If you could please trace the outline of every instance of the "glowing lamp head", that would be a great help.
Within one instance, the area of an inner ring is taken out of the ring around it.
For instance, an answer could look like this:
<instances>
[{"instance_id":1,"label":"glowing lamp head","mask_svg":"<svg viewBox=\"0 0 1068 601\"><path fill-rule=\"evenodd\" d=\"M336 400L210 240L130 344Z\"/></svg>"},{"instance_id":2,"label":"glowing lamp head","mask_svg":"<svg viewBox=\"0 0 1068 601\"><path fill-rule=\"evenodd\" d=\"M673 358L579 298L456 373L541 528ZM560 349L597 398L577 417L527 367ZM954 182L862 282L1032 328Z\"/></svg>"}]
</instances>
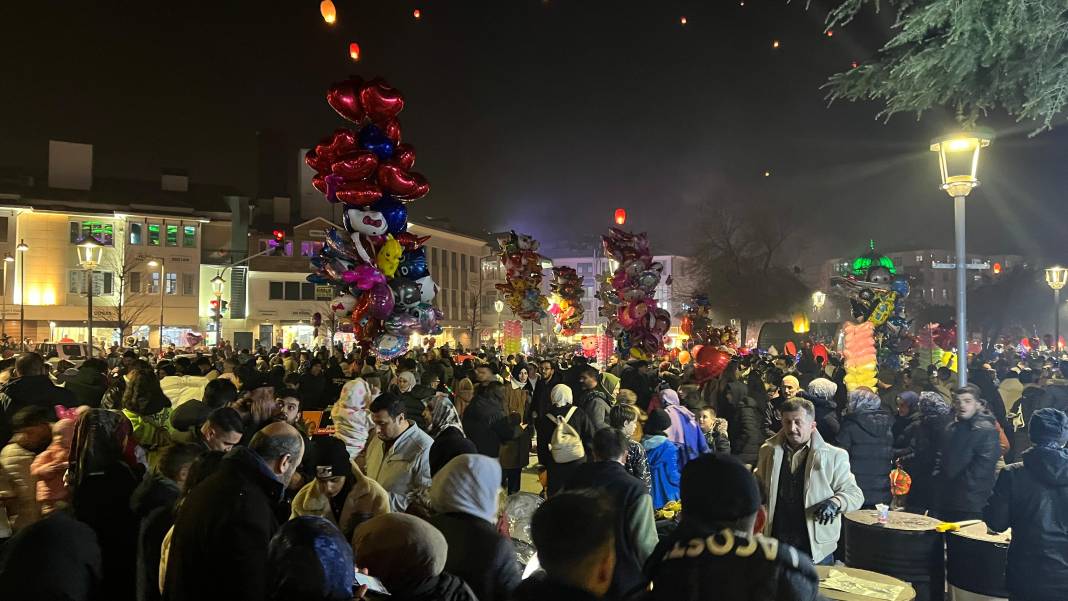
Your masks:
<instances>
[{"instance_id":1,"label":"glowing lamp head","mask_svg":"<svg viewBox=\"0 0 1068 601\"><path fill-rule=\"evenodd\" d=\"M499 313L503 312L504 308L504 302L498 299L494 303L494 308L495 312L499 314Z\"/></svg>"},{"instance_id":2,"label":"glowing lamp head","mask_svg":"<svg viewBox=\"0 0 1068 601\"><path fill-rule=\"evenodd\" d=\"M951 197L963 197L968 195L973 188L979 185L978 172L977 173L980 150L990 145L993 135L988 131L972 131L955 133L933 140L930 147L930 151L938 153L942 187Z\"/></svg>"},{"instance_id":3,"label":"glowing lamp head","mask_svg":"<svg viewBox=\"0 0 1068 601\"><path fill-rule=\"evenodd\" d=\"M320 4L320 12L323 19L327 24L334 24L336 21L336 8L334 4L331 0L323 0Z\"/></svg>"},{"instance_id":4,"label":"glowing lamp head","mask_svg":"<svg viewBox=\"0 0 1068 601\"><path fill-rule=\"evenodd\" d=\"M223 290L223 286L225 282L221 275L217 275L210 281L213 293L217 296L221 295Z\"/></svg>"},{"instance_id":5,"label":"glowing lamp head","mask_svg":"<svg viewBox=\"0 0 1068 601\"><path fill-rule=\"evenodd\" d=\"M85 269L91 270L100 265L103 247L94 237L84 237L77 243L79 264Z\"/></svg>"},{"instance_id":6,"label":"glowing lamp head","mask_svg":"<svg viewBox=\"0 0 1068 601\"><path fill-rule=\"evenodd\" d=\"M812 293L812 303L814 308L818 311L822 309L825 304L826 300L826 294L818 290Z\"/></svg>"},{"instance_id":7,"label":"glowing lamp head","mask_svg":"<svg viewBox=\"0 0 1068 601\"><path fill-rule=\"evenodd\" d=\"M627 215L625 209L621 208L617 208L614 213L614 220L617 225L623 225L626 223Z\"/></svg>"},{"instance_id":8,"label":"glowing lamp head","mask_svg":"<svg viewBox=\"0 0 1068 601\"><path fill-rule=\"evenodd\" d=\"M15 258L11 255L9 253L5 253L3 259L4 261L9 263L15 261Z\"/></svg>"},{"instance_id":9,"label":"glowing lamp head","mask_svg":"<svg viewBox=\"0 0 1068 601\"><path fill-rule=\"evenodd\" d=\"M1068 282L1068 269L1060 266L1056 266L1045 269L1045 279L1050 288L1054 290L1061 290Z\"/></svg>"},{"instance_id":10,"label":"glowing lamp head","mask_svg":"<svg viewBox=\"0 0 1068 601\"><path fill-rule=\"evenodd\" d=\"M422 18L421 17L421 10L419 9L414 9L412 15L413 13L413 18L418 19Z\"/></svg>"}]
</instances>

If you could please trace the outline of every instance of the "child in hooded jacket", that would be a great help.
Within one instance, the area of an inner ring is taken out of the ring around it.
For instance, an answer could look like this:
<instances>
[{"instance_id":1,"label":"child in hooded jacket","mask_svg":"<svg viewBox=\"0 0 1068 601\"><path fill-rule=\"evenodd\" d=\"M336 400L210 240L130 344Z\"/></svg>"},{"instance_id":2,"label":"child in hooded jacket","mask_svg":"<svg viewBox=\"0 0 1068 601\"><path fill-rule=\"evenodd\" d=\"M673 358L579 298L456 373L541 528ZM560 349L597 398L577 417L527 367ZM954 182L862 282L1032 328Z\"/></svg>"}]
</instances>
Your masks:
<instances>
[{"instance_id":1,"label":"child in hooded jacket","mask_svg":"<svg viewBox=\"0 0 1068 601\"><path fill-rule=\"evenodd\" d=\"M69 491L64 481L64 477L67 470L69 455L77 417L88 408L83 406L76 409L67 409L57 406L55 411L60 418L52 427L52 441L48 448L36 457L31 466L31 474L37 479L36 492L36 500L40 504L42 516L52 512L69 497Z\"/></svg>"}]
</instances>

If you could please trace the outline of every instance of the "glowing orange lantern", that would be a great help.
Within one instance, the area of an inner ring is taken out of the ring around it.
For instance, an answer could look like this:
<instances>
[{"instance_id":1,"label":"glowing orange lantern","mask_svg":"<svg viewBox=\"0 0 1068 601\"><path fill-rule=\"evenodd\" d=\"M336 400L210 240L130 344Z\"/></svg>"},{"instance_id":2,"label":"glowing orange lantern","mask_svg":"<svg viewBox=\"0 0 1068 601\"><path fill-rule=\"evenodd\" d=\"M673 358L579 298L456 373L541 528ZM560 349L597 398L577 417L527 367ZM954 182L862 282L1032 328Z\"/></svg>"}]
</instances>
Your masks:
<instances>
[{"instance_id":1,"label":"glowing orange lantern","mask_svg":"<svg viewBox=\"0 0 1068 601\"><path fill-rule=\"evenodd\" d=\"M614 213L614 220L617 225L624 225L626 221L627 215L625 209L621 208L617 208Z\"/></svg>"},{"instance_id":2,"label":"glowing orange lantern","mask_svg":"<svg viewBox=\"0 0 1068 601\"><path fill-rule=\"evenodd\" d=\"M421 11L420 9L417 9L413 10L413 16L416 20L421 18Z\"/></svg>"},{"instance_id":3,"label":"glowing orange lantern","mask_svg":"<svg viewBox=\"0 0 1068 601\"><path fill-rule=\"evenodd\" d=\"M1002 267L1001 263L997 262L995 262L992 267L993 272L996 276L1002 272Z\"/></svg>"},{"instance_id":4,"label":"glowing orange lantern","mask_svg":"<svg viewBox=\"0 0 1068 601\"><path fill-rule=\"evenodd\" d=\"M336 9L334 3L330 0L323 0L320 4L320 11L324 21L328 24L334 24L336 21Z\"/></svg>"},{"instance_id":5,"label":"glowing orange lantern","mask_svg":"<svg viewBox=\"0 0 1068 601\"><path fill-rule=\"evenodd\" d=\"M358 44L352 41L349 46L349 53L352 60L357 61L360 59L360 48Z\"/></svg>"},{"instance_id":6,"label":"glowing orange lantern","mask_svg":"<svg viewBox=\"0 0 1068 601\"><path fill-rule=\"evenodd\" d=\"M810 321L806 314L800 313L793 316L793 332L801 334L808 333L810 330Z\"/></svg>"}]
</instances>

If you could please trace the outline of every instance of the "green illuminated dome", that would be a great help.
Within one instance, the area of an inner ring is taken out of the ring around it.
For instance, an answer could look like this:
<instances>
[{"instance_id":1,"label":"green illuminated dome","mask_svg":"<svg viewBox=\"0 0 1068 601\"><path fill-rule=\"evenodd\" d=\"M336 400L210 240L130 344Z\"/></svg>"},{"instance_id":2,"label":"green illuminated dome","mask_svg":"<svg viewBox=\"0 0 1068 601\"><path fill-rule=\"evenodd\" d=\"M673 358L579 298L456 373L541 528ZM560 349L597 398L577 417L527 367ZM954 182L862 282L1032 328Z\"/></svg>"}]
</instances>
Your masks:
<instances>
[{"instance_id":1,"label":"green illuminated dome","mask_svg":"<svg viewBox=\"0 0 1068 601\"><path fill-rule=\"evenodd\" d=\"M874 249L874 242L870 241L870 251L864 255L855 258L852 264L852 275L859 277L866 277L872 267L882 267L887 269L892 276L897 274L892 259L878 253Z\"/></svg>"}]
</instances>

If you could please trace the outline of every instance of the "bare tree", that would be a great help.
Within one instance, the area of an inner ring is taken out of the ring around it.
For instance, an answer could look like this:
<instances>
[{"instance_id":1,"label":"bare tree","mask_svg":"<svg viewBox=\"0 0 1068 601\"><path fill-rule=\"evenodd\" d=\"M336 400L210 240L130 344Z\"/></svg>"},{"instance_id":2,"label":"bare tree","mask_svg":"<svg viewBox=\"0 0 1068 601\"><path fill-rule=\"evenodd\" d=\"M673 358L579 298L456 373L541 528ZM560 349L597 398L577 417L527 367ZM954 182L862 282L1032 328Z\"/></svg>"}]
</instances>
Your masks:
<instances>
[{"instance_id":1,"label":"bare tree","mask_svg":"<svg viewBox=\"0 0 1068 601\"><path fill-rule=\"evenodd\" d=\"M93 310L94 319L114 323L120 334L120 341L123 341L135 325L143 322L142 316L154 306L159 306L152 302L159 297L155 294L150 294L146 285L136 281L145 263L138 258L130 256L128 252L116 252L100 266L100 271L110 271L113 275L114 304L95 304ZM165 284L160 280L160 286Z\"/></svg>"}]
</instances>

